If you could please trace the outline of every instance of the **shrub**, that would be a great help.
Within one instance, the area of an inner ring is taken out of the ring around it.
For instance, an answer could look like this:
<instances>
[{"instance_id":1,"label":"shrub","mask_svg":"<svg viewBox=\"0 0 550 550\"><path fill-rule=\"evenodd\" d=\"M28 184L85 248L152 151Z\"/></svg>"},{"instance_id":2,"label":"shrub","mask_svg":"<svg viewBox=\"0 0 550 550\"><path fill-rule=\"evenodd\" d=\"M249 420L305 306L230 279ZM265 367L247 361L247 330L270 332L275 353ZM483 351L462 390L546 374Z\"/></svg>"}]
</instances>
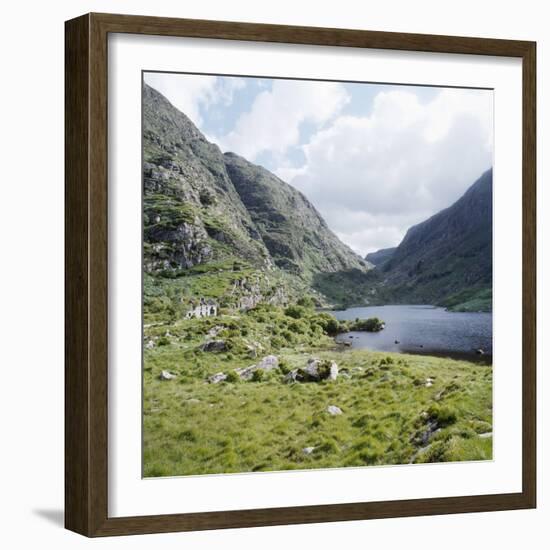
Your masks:
<instances>
[{"instance_id":1,"label":"shrub","mask_svg":"<svg viewBox=\"0 0 550 550\"><path fill-rule=\"evenodd\" d=\"M372 332L378 332L384 328L384 322L376 317L375 317L362 320L358 319L353 323L351 325L350 330Z\"/></svg>"},{"instance_id":2,"label":"shrub","mask_svg":"<svg viewBox=\"0 0 550 550\"><path fill-rule=\"evenodd\" d=\"M199 194L199 199L201 203L203 206L207 206L211 205L215 203L215 197L210 191L206 189L202 189Z\"/></svg>"},{"instance_id":3,"label":"shrub","mask_svg":"<svg viewBox=\"0 0 550 550\"><path fill-rule=\"evenodd\" d=\"M281 336L285 339L287 343L293 343L295 339L294 335L291 331L287 330L284 330L281 334Z\"/></svg>"},{"instance_id":4,"label":"shrub","mask_svg":"<svg viewBox=\"0 0 550 550\"><path fill-rule=\"evenodd\" d=\"M265 377L265 371L260 369L259 369L253 372L251 380L253 382L261 382Z\"/></svg>"},{"instance_id":5,"label":"shrub","mask_svg":"<svg viewBox=\"0 0 550 550\"><path fill-rule=\"evenodd\" d=\"M313 309L315 304L313 298L309 296L304 296L297 301L297 305L309 309Z\"/></svg>"},{"instance_id":6,"label":"shrub","mask_svg":"<svg viewBox=\"0 0 550 550\"><path fill-rule=\"evenodd\" d=\"M170 340L167 337L163 336L158 339L157 344L159 346L165 346L170 344Z\"/></svg>"},{"instance_id":7,"label":"shrub","mask_svg":"<svg viewBox=\"0 0 550 550\"><path fill-rule=\"evenodd\" d=\"M308 326L305 322L300 320L301 321L294 321L289 324L289 327L290 331L300 334L304 334L308 331L309 327Z\"/></svg>"},{"instance_id":8,"label":"shrub","mask_svg":"<svg viewBox=\"0 0 550 550\"><path fill-rule=\"evenodd\" d=\"M225 382L230 383L237 383L241 380L238 374L234 371L230 371L227 375Z\"/></svg>"},{"instance_id":9,"label":"shrub","mask_svg":"<svg viewBox=\"0 0 550 550\"><path fill-rule=\"evenodd\" d=\"M281 372L284 375L288 374L292 369L291 367L285 359L279 359L279 365L278 365Z\"/></svg>"},{"instance_id":10,"label":"shrub","mask_svg":"<svg viewBox=\"0 0 550 550\"><path fill-rule=\"evenodd\" d=\"M297 305L291 305L286 308L284 312L286 316L291 317L295 319L299 319L303 318L306 314L306 310L303 306Z\"/></svg>"},{"instance_id":11,"label":"shrub","mask_svg":"<svg viewBox=\"0 0 550 550\"><path fill-rule=\"evenodd\" d=\"M455 410L447 406L431 405L427 411L430 417L434 420L436 420L441 427L447 426L456 422L457 420L457 415Z\"/></svg>"},{"instance_id":12,"label":"shrub","mask_svg":"<svg viewBox=\"0 0 550 550\"><path fill-rule=\"evenodd\" d=\"M285 346L285 342L282 338L278 336L275 336L271 338L270 342L273 349L279 349Z\"/></svg>"}]
</instances>

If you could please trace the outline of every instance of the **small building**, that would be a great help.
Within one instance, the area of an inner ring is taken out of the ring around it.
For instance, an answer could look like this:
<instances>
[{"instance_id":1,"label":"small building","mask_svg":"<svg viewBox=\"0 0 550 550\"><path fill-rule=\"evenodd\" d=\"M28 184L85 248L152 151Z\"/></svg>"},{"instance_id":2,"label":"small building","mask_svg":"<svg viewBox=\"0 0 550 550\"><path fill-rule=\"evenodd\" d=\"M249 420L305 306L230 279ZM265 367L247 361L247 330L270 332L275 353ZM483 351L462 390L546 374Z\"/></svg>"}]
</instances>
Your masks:
<instances>
[{"instance_id":1,"label":"small building","mask_svg":"<svg viewBox=\"0 0 550 550\"><path fill-rule=\"evenodd\" d=\"M191 308L186 312L185 318L189 319L194 318L198 318L216 316L218 313L218 305L212 300L206 300L203 298L201 298L198 304L193 304Z\"/></svg>"}]
</instances>

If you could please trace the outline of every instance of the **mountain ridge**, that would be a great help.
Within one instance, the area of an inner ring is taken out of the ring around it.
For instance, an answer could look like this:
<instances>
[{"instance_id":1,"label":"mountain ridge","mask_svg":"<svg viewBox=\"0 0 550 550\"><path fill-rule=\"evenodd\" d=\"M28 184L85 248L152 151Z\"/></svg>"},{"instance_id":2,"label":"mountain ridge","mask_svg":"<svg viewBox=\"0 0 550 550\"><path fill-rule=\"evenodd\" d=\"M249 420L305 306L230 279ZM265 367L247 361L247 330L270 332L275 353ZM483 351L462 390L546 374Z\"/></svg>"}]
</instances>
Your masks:
<instances>
[{"instance_id":1,"label":"mountain ridge","mask_svg":"<svg viewBox=\"0 0 550 550\"><path fill-rule=\"evenodd\" d=\"M367 271L369 264L338 239L312 204L302 193L267 170L231 152L223 153L217 145L209 142L189 118L178 110L158 91L144 83L143 100L143 135L144 271L151 275L178 277L193 268L214 264L226 266L243 261L254 268L270 272L280 270L288 275L287 282L297 277L302 281L298 286L310 285L316 273L352 269Z\"/></svg>"},{"instance_id":2,"label":"mountain ridge","mask_svg":"<svg viewBox=\"0 0 550 550\"><path fill-rule=\"evenodd\" d=\"M406 234L389 259L376 268L383 279L382 287L399 302L414 300L426 303L453 303L452 297L469 289L474 293L478 291L486 293L492 286L492 168L482 174L455 203L435 214L426 220L409 228Z\"/></svg>"}]
</instances>

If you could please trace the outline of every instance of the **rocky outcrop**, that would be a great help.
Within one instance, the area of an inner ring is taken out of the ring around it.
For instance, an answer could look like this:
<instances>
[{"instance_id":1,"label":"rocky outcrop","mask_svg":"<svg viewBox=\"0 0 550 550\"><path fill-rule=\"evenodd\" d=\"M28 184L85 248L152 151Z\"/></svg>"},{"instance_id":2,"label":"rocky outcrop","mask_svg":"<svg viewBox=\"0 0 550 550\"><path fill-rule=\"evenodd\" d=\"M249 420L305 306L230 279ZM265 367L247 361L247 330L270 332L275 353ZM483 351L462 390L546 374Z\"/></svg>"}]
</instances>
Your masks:
<instances>
[{"instance_id":1,"label":"rocky outcrop","mask_svg":"<svg viewBox=\"0 0 550 550\"><path fill-rule=\"evenodd\" d=\"M144 84L143 97L144 269L149 273L176 274L180 271L228 257L238 258L266 271L277 267L310 283L316 272L336 272L348 269L366 270L369 265L338 239L330 230L321 216L304 195L263 168L231 153L222 154L217 146L209 142L187 116L176 109L159 92ZM275 292L270 296L250 290L240 298L240 308L249 309L264 300L279 304L285 298Z\"/></svg>"},{"instance_id":2,"label":"rocky outcrop","mask_svg":"<svg viewBox=\"0 0 550 550\"><path fill-rule=\"evenodd\" d=\"M212 384L216 384L223 381L227 379L227 375L222 372L220 372L213 375L212 375L208 378L208 382Z\"/></svg>"},{"instance_id":3,"label":"rocky outcrop","mask_svg":"<svg viewBox=\"0 0 550 550\"><path fill-rule=\"evenodd\" d=\"M277 368L279 363L277 355L270 355L265 357L257 364L246 367L235 369L235 371L239 377L243 380L250 380L254 377L254 372L261 371L268 372Z\"/></svg>"},{"instance_id":4,"label":"rocky outcrop","mask_svg":"<svg viewBox=\"0 0 550 550\"><path fill-rule=\"evenodd\" d=\"M202 351L208 352L212 352L216 353L226 351L227 349L227 344L225 340L211 340L204 343L201 347Z\"/></svg>"},{"instance_id":5,"label":"rocky outcrop","mask_svg":"<svg viewBox=\"0 0 550 550\"><path fill-rule=\"evenodd\" d=\"M338 365L333 361L322 361L318 359L310 358L305 367L291 370L285 377L284 381L288 383L297 382L319 382L323 380L336 380L338 377Z\"/></svg>"}]
</instances>

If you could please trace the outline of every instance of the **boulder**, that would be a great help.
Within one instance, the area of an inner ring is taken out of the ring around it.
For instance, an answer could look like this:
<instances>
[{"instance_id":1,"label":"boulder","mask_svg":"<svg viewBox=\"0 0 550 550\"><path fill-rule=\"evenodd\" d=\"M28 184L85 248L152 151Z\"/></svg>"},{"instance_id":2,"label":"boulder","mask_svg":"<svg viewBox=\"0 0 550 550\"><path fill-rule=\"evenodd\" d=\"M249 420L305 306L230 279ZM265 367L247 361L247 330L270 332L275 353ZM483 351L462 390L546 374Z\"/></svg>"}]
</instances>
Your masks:
<instances>
[{"instance_id":1,"label":"boulder","mask_svg":"<svg viewBox=\"0 0 550 550\"><path fill-rule=\"evenodd\" d=\"M214 384L218 383L227 379L227 375L222 372L220 372L213 375L208 378L208 382Z\"/></svg>"},{"instance_id":2,"label":"boulder","mask_svg":"<svg viewBox=\"0 0 550 550\"><path fill-rule=\"evenodd\" d=\"M159 378L160 380L167 381L176 378L176 375L169 372L169 371L164 370L160 372Z\"/></svg>"},{"instance_id":3,"label":"boulder","mask_svg":"<svg viewBox=\"0 0 550 550\"><path fill-rule=\"evenodd\" d=\"M257 358L259 354L264 349L262 345L261 344L257 342L253 342L252 344L249 344L245 347L247 347L249 357L253 359Z\"/></svg>"},{"instance_id":4,"label":"boulder","mask_svg":"<svg viewBox=\"0 0 550 550\"><path fill-rule=\"evenodd\" d=\"M221 352L227 350L227 343L223 340L210 340L203 344L201 349L206 352Z\"/></svg>"},{"instance_id":5,"label":"boulder","mask_svg":"<svg viewBox=\"0 0 550 550\"><path fill-rule=\"evenodd\" d=\"M246 367L235 369L235 372L239 375L241 379L246 380L252 379L253 373L257 370L262 370L267 372L272 370L278 367L278 357L274 355L270 355L265 357L257 364Z\"/></svg>"},{"instance_id":6,"label":"boulder","mask_svg":"<svg viewBox=\"0 0 550 550\"><path fill-rule=\"evenodd\" d=\"M326 410L326 412L332 416L340 415L343 414L343 411L338 407L334 405L329 405Z\"/></svg>"},{"instance_id":7,"label":"boulder","mask_svg":"<svg viewBox=\"0 0 550 550\"><path fill-rule=\"evenodd\" d=\"M338 376L338 365L333 361L323 361L314 358L310 358L305 367L292 370L285 376L284 381L287 382L318 382L322 380L336 380Z\"/></svg>"},{"instance_id":8,"label":"boulder","mask_svg":"<svg viewBox=\"0 0 550 550\"><path fill-rule=\"evenodd\" d=\"M331 380L336 380L339 372L338 365L333 361L330 362L329 370L329 374L328 379Z\"/></svg>"},{"instance_id":9,"label":"boulder","mask_svg":"<svg viewBox=\"0 0 550 550\"><path fill-rule=\"evenodd\" d=\"M312 446L308 447L306 447L302 449L303 453L307 455L309 455L313 453L316 447Z\"/></svg>"},{"instance_id":10,"label":"boulder","mask_svg":"<svg viewBox=\"0 0 550 550\"><path fill-rule=\"evenodd\" d=\"M321 362L320 360L311 358L308 361L306 365L302 371L306 380L316 381L320 380L319 366Z\"/></svg>"},{"instance_id":11,"label":"boulder","mask_svg":"<svg viewBox=\"0 0 550 550\"><path fill-rule=\"evenodd\" d=\"M154 348L154 342L151 338L150 340L148 340L145 346L146 349L150 349Z\"/></svg>"},{"instance_id":12,"label":"boulder","mask_svg":"<svg viewBox=\"0 0 550 550\"><path fill-rule=\"evenodd\" d=\"M284 382L288 383L292 383L301 381L301 377L299 374L299 369L294 369L286 374L283 380Z\"/></svg>"},{"instance_id":13,"label":"boulder","mask_svg":"<svg viewBox=\"0 0 550 550\"><path fill-rule=\"evenodd\" d=\"M273 355L269 355L265 357L258 363L257 367L260 369L264 370L269 371L278 367L279 361L277 356Z\"/></svg>"},{"instance_id":14,"label":"boulder","mask_svg":"<svg viewBox=\"0 0 550 550\"><path fill-rule=\"evenodd\" d=\"M248 380L252 379L253 373L257 370L257 366L256 365L252 365L248 367L239 368L235 369L235 372L240 378L244 380Z\"/></svg>"},{"instance_id":15,"label":"boulder","mask_svg":"<svg viewBox=\"0 0 550 550\"><path fill-rule=\"evenodd\" d=\"M215 338L224 328L224 327L220 325L216 325L208 330L207 335L212 338Z\"/></svg>"}]
</instances>

